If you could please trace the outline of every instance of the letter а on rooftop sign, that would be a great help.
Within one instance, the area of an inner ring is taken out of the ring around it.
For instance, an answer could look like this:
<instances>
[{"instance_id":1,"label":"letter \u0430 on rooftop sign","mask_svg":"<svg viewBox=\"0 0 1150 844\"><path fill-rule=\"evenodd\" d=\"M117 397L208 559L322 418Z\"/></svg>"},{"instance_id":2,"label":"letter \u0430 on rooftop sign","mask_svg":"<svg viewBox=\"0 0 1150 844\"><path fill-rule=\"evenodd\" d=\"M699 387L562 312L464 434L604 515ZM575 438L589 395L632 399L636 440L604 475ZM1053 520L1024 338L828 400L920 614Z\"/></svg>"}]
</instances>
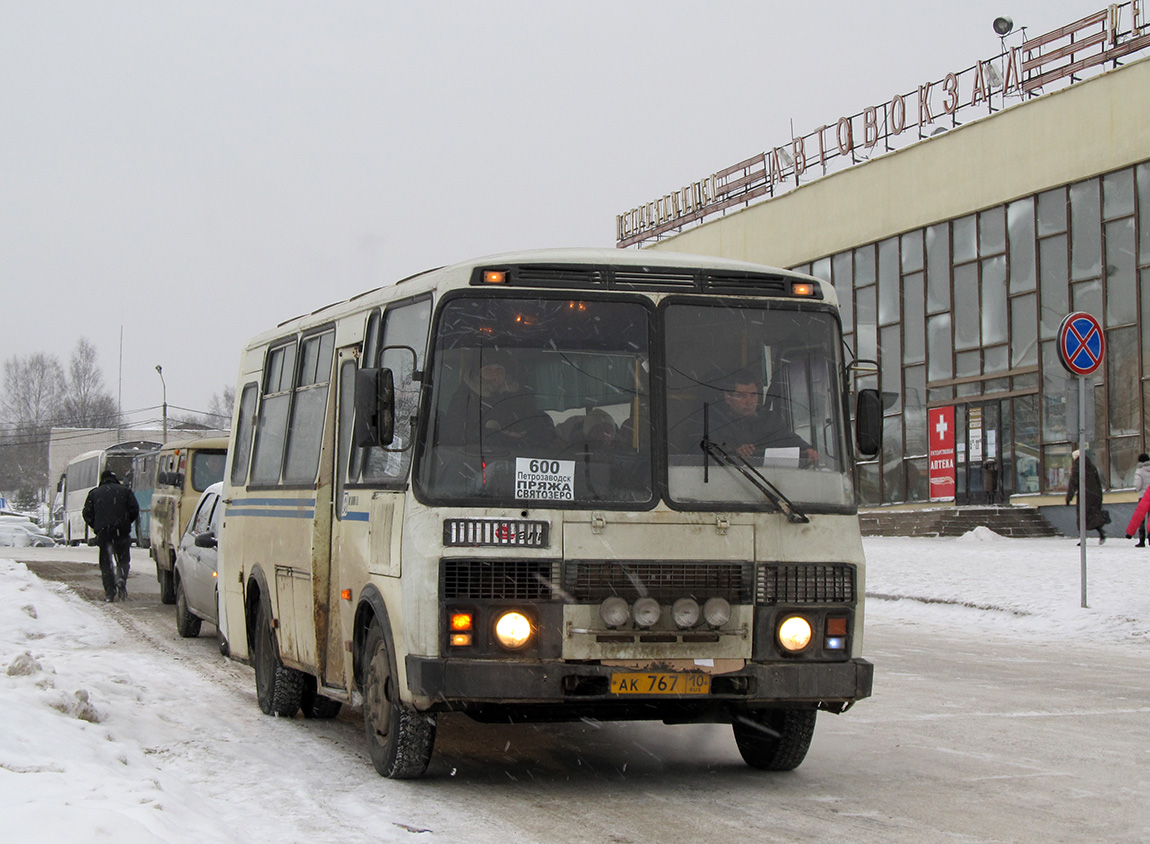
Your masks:
<instances>
[{"instance_id":1,"label":"letter \u0430 on rooftop sign","mask_svg":"<svg viewBox=\"0 0 1150 844\"><path fill-rule=\"evenodd\" d=\"M1101 326L1096 318L1086 312L1076 312L1068 315L1061 323L1058 334L1058 352L1061 363L1072 374L1083 376L1091 374L1101 365L1105 352L1105 337Z\"/></svg>"}]
</instances>

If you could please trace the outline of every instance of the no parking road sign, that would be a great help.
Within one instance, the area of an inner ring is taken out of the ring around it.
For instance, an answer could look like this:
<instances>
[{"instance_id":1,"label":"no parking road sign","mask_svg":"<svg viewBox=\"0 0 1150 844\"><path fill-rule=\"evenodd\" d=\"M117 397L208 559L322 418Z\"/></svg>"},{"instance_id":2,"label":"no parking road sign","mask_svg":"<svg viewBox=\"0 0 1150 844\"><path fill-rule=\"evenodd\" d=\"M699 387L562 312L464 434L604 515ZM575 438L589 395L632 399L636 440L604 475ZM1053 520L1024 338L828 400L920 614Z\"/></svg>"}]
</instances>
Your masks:
<instances>
[{"instance_id":1,"label":"no parking road sign","mask_svg":"<svg viewBox=\"0 0 1150 844\"><path fill-rule=\"evenodd\" d=\"M1061 324L1058 334L1058 354L1063 366L1072 374L1084 376L1093 372L1101 365L1105 351L1105 340L1102 328L1096 318L1086 312L1076 312L1068 315Z\"/></svg>"}]
</instances>

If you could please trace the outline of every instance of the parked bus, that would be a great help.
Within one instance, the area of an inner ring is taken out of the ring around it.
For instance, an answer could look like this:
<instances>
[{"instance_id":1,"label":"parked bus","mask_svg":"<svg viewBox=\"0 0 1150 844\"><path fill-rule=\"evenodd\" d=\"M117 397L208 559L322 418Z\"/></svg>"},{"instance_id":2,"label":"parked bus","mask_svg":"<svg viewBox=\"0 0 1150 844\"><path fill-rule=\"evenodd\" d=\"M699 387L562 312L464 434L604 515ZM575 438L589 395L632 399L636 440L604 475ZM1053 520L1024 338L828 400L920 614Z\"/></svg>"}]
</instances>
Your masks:
<instances>
[{"instance_id":1,"label":"parked bus","mask_svg":"<svg viewBox=\"0 0 1150 844\"><path fill-rule=\"evenodd\" d=\"M155 483L152 495L149 537L149 553L156 565L162 604L174 604L176 600L174 569L176 553L181 538L204 490L223 479L228 443L227 437L201 437L163 444L157 456Z\"/></svg>"},{"instance_id":2,"label":"parked bus","mask_svg":"<svg viewBox=\"0 0 1150 844\"><path fill-rule=\"evenodd\" d=\"M281 324L251 341L242 355L219 548L225 634L234 657L254 664L258 705L268 714L331 717L344 704L361 706L372 763L385 777L418 777L432 758L437 713L462 711L479 720L647 719L729 723L747 764L774 770L794 769L806 755L818 710L840 713L871 693L873 666L862 657L864 570L848 430L850 382L834 288L816 279L764 266L695 256L612 250L559 250L503 255L427 272ZM855 453L875 454L881 433L881 399L875 390L857 390ZM751 444L725 431L733 401L779 430Z\"/></svg>"},{"instance_id":3,"label":"parked bus","mask_svg":"<svg viewBox=\"0 0 1150 844\"><path fill-rule=\"evenodd\" d=\"M151 508L160 449L156 448L133 457L131 475L131 485L139 506L139 514L135 527L135 540L138 547L150 547L150 534Z\"/></svg>"},{"instance_id":4,"label":"parked bus","mask_svg":"<svg viewBox=\"0 0 1150 844\"><path fill-rule=\"evenodd\" d=\"M91 544L95 544L95 536L91 534L83 519L82 510L89 491L99 484L102 473L106 470L112 470L121 482L131 486L133 459L137 456L159 448L159 443L148 441L127 441L101 449L89 451L74 458L66 465L63 478L64 526L64 541L70 545L78 545L81 541Z\"/></svg>"}]
</instances>

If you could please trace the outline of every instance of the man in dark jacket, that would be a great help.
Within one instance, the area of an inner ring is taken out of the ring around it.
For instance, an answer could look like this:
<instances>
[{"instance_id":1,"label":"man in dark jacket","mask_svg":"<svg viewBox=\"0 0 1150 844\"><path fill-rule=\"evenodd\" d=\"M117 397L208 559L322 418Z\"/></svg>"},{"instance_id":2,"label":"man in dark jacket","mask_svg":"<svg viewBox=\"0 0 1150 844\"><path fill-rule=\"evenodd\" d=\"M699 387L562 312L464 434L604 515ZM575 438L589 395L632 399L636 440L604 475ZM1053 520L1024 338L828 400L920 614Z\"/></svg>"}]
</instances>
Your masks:
<instances>
[{"instance_id":1,"label":"man in dark jacket","mask_svg":"<svg viewBox=\"0 0 1150 844\"><path fill-rule=\"evenodd\" d=\"M1085 530L1097 530L1101 544L1105 542L1104 526L1107 522L1103 509L1103 497L1102 484L1099 472L1088 456L1085 460L1084 482L1080 482L1080 467L1079 450L1072 452L1072 466L1066 498L1066 504L1070 505L1076 495L1084 495L1086 510Z\"/></svg>"},{"instance_id":2,"label":"man in dark jacket","mask_svg":"<svg viewBox=\"0 0 1150 844\"><path fill-rule=\"evenodd\" d=\"M112 470L105 470L101 476L101 484L90 491L86 499L82 513L85 522L95 532L99 548L99 561L107 602L127 599L126 583L130 566L130 531L139 514L139 507L134 494L129 488L119 483Z\"/></svg>"}]
</instances>

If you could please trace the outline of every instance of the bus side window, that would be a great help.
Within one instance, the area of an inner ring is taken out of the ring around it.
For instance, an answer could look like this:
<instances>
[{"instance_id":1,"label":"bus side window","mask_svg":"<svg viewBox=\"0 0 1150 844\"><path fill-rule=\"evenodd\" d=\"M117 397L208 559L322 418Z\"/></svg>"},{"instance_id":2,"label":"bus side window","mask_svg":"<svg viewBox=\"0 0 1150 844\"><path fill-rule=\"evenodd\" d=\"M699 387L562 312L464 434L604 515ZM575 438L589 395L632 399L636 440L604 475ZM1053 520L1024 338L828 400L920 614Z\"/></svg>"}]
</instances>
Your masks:
<instances>
[{"instance_id":1,"label":"bus side window","mask_svg":"<svg viewBox=\"0 0 1150 844\"><path fill-rule=\"evenodd\" d=\"M253 382L244 386L239 403L238 417L236 422L235 449L232 466L231 481L234 485L244 485L247 480L248 469L254 424L254 414L258 385Z\"/></svg>"}]
</instances>

